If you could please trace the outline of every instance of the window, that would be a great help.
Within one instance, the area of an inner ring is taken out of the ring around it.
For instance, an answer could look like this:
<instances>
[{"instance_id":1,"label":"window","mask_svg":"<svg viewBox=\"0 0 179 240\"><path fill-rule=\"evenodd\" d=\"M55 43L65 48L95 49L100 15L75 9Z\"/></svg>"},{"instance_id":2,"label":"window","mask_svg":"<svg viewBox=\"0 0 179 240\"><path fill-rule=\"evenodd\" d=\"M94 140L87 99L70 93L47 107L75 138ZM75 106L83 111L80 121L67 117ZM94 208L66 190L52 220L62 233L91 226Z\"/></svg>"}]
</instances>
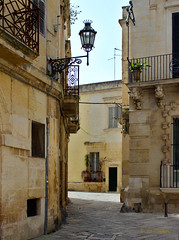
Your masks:
<instances>
[{"instance_id":1,"label":"window","mask_svg":"<svg viewBox=\"0 0 179 240\"><path fill-rule=\"evenodd\" d=\"M45 124L43 124L36 122L32 121L32 150L31 148L32 152L32 157L39 157L44 158L45 156Z\"/></svg>"},{"instance_id":2,"label":"window","mask_svg":"<svg viewBox=\"0 0 179 240\"><path fill-rule=\"evenodd\" d=\"M38 5L39 11L39 26L40 34L41 32L44 36L45 34L45 4L44 0L33 0L33 2L37 7Z\"/></svg>"},{"instance_id":3,"label":"window","mask_svg":"<svg viewBox=\"0 0 179 240\"><path fill-rule=\"evenodd\" d=\"M118 126L117 117L118 119L118 107L109 107L108 123L108 128L117 128Z\"/></svg>"},{"instance_id":4,"label":"window","mask_svg":"<svg viewBox=\"0 0 179 240\"><path fill-rule=\"evenodd\" d=\"M32 217L38 215L40 215L40 199L28 199L27 202L27 217Z\"/></svg>"},{"instance_id":5,"label":"window","mask_svg":"<svg viewBox=\"0 0 179 240\"><path fill-rule=\"evenodd\" d=\"M174 168L175 168L179 169L179 118L173 118L173 162Z\"/></svg>"},{"instance_id":6,"label":"window","mask_svg":"<svg viewBox=\"0 0 179 240\"><path fill-rule=\"evenodd\" d=\"M99 156L99 152L91 152L90 155L90 170L91 172L95 172L100 171Z\"/></svg>"},{"instance_id":7,"label":"window","mask_svg":"<svg viewBox=\"0 0 179 240\"><path fill-rule=\"evenodd\" d=\"M171 178L172 186L175 187L179 187L179 118L173 118L173 144L172 142L173 148L173 165L171 169L172 170L171 173Z\"/></svg>"},{"instance_id":8,"label":"window","mask_svg":"<svg viewBox=\"0 0 179 240\"><path fill-rule=\"evenodd\" d=\"M173 34L172 39L173 57L173 78L178 78L179 76L179 72L178 68L179 62L179 12L175 13L173 13L172 16L172 30Z\"/></svg>"}]
</instances>

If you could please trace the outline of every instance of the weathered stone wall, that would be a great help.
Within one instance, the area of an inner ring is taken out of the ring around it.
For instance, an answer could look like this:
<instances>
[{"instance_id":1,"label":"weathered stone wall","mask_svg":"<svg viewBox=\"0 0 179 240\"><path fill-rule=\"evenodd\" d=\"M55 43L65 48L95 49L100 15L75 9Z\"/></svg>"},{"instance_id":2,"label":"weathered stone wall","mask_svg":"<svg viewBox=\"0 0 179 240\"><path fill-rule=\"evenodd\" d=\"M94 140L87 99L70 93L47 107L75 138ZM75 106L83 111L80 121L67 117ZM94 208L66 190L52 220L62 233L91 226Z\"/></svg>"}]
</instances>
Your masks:
<instances>
[{"instance_id":1,"label":"weathered stone wall","mask_svg":"<svg viewBox=\"0 0 179 240\"><path fill-rule=\"evenodd\" d=\"M5 38L1 31L0 38L0 239L5 240L23 240L30 239L44 234L45 204L46 168L47 147L49 148L48 161L49 174L48 183L48 232L58 230L61 223L61 208L66 208L67 200L67 190L68 134L66 123L67 119L62 110L63 96L63 88L60 82L53 81L53 79L46 74L47 66L47 57L56 58L60 56L65 57L65 40L70 36L69 15L69 0L61 1L55 0L53 1L47 0L45 8L47 22L45 24L45 35L40 34L40 45L39 56L29 53L31 50L26 48L21 42L14 39L10 41L12 37L8 35L9 39ZM43 124L45 134L41 137L45 142L44 156L40 157L33 157L32 152L32 122ZM28 204L28 200L36 199L37 211L34 216L27 216ZM49 145L47 146L47 126L49 129ZM57 27L57 31L54 31L54 23ZM59 31L63 33L59 39ZM49 124L45 121L49 119Z\"/></svg>"},{"instance_id":2,"label":"weathered stone wall","mask_svg":"<svg viewBox=\"0 0 179 240\"><path fill-rule=\"evenodd\" d=\"M166 1L160 0L156 1L150 0L133 0L133 8L136 21L135 27L131 20L129 26L129 42L128 39L128 29L125 22L127 14L126 7L123 8L123 19L119 20L123 33L122 43L123 55L123 97L123 105L129 105L129 135L123 136L122 169L122 173L123 179L121 196L122 200L131 207L136 207L137 203L142 203L143 210L148 211L162 211L164 208L164 201L168 201L168 208L170 212L174 211L178 211L178 189L174 188L164 189L160 188L160 166L161 162L168 165L172 164L172 119L179 116L178 101L178 79L159 80L157 76L155 81L129 83L128 74L128 67L127 56L131 59L168 54L172 54L172 13L179 12L179 4L176 0ZM169 65L161 66L162 72L167 68L170 72ZM158 71L156 66L152 71Z\"/></svg>"}]
</instances>

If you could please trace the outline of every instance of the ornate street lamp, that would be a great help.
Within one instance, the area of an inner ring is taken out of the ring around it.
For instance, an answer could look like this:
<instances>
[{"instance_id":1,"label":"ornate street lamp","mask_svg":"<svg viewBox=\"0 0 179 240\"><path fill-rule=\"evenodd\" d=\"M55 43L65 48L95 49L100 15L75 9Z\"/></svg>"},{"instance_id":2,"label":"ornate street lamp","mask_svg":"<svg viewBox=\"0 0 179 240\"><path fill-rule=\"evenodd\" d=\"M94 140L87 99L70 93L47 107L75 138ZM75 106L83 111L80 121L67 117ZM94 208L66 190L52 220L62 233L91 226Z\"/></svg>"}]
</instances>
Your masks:
<instances>
[{"instance_id":1,"label":"ornate street lamp","mask_svg":"<svg viewBox=\"0 0 179 240\"><path fill-rule=\"evenodd\" d=\"M68 58L56 59L49 59L49 63L51 64L53 73L54 72L58 72L60 73L65 69L75 63L77 64L81 64L82 62L81 58L87 57L87 65L89 65L89 53L94 47L95 36L97 32L91 27L91 25L92 21L88 20L84 21L85 26L84 27L79 33L81 41L82 47L82 48L86 53L87 51L87 55L83 56L72 57Z\"/></svg>"},{"instance_id":2,"label":"ornate street lamp","mask_svg":"<svg viewBox=\"0 0 179 240\"><path fill-rule=\"evenodd\" d=\"M89 52L93 49L94 45L95 37L96 33L97 33L91 26L92 21L87 20L85 21L84 22L85 26L79 33L81 40L82 47L87 53L87 65L89 65Z\"/></svg>"}]
</instances>

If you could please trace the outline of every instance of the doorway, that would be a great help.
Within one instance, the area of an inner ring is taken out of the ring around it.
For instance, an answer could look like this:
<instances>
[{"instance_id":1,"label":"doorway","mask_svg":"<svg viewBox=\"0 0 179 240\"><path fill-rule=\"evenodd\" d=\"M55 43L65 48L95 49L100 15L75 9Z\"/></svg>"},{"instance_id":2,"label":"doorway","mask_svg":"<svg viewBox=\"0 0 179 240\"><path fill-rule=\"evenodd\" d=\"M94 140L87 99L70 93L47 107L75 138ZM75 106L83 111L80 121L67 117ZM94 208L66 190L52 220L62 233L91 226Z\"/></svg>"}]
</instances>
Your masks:
<instances>
[{"instance_id":1,"label":"doorway","mask_svg":"<svg viewBox=\"0 0 179 240\"><path fill-rule=\"evenodd\" d=\"M117 191L117 167L110 167L109 170L109 191Z\"/></svg>"}]
</instances>

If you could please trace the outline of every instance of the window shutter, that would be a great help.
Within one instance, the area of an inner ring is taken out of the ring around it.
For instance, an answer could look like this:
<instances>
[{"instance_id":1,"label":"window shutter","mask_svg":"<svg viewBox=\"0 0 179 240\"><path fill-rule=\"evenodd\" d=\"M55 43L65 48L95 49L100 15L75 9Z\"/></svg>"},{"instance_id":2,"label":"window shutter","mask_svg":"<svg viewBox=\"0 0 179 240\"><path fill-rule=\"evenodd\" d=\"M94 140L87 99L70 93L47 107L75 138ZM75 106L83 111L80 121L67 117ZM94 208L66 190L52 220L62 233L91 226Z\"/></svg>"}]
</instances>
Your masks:
<instances>
[{"instance_id":1,"label":"window shutter","mask_svg":"<svg viewBox=\"0 0 179 240\"><path fill-rule=\"evenodd\" d=\"M113 124L112 119L113 114L113 110L112 107L109 107L109 116L108 127L111 128L112 128Z\"/></svg>"},{"instance_id":2,"label":"window shutter","mask_svg":"<svg viewBox=\"0 0 179 240\"><path fill-rule=\"evenodd\" d=\"M108 127L111 128L117 128L118 126L118 124L116 118L118 118L118 107L109 107L109 118Z\"/></svg>"},{"instance_id":3,"label":"window shutter","mask_svg":"<svg viewBox=\"0 0 179 240\"><path fill-rule=\"evenodd\" d=\"M99 152L91 152L90 155L90 170L91 172L100 171L100 165L99 156Z\"/></svg>"},{"instance_id":4,"label":"window shutter","mask_svg":"<svg viewBox=\"0 0 179 240\"><path fill-rule=\"evenodd\" d=\"M114 107L114 114L113 118L114 122L114 127L117 128L118 126L117 117L118 119L118 107Z\"/></svg>"},{"instance_id":5,"label":"window shutter","mask_svg":"<svg viewBox=\"0 0 179 240\"><path fill-rule=\"evenodd\" d=\"M44 0L33 0L33 2L39 9L39 26L40 34L41 32L44 36L45 32L45 4Z\"/></svg>"},{"instance_id":6,"label":"window shutter","mask_svg":"<svg viewBox=\"0 0 179 240\"><path fill-rule=\"evenodd\" d=\"M45 34L45 3L41 0L39 0L39 4L40 14L39 18L40 32L43 34Z\"/></svg>"},{"instance_id":7,"label":"window shutter","mask_svg":"<svg viewBox=\"0 0 179 240\"><path fill-rule=\"evenodd\" d=\"M99 152L97 152L96 155L96 171L100 171L100 167L99 156Z\"/></svg>"},{"instance_id":8,"label":"window shutter","mask_svg":"<svg viewBox=\"0 0 179 240\"><path fill-rule=\"evenodd\" d=\"M90 171L94 171L94 153L90 153Z\"/></svg>"}]
</instances>

